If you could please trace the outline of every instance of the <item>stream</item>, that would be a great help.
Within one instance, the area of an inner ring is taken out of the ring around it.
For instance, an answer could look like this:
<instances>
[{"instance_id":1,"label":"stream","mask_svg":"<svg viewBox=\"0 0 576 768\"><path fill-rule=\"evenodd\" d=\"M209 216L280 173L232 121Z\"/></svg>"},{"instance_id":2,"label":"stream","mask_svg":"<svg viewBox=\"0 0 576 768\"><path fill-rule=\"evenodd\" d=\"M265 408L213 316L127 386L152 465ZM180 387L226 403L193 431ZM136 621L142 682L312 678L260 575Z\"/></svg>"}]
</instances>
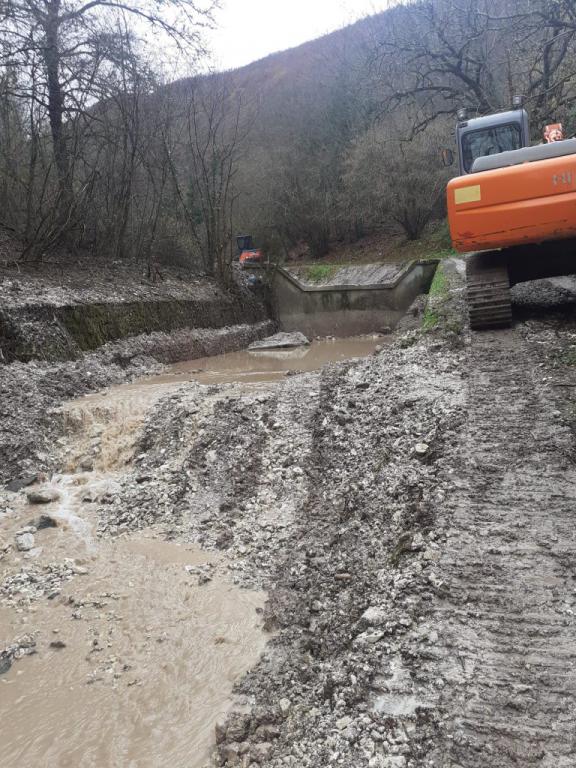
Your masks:
<instances>
[{"instance_id":1,"label":"stream","mask_svg":"<svg viewBox=\"0 0 576 768\"><path fill-rule=\"evenodd\" d=\"M164 373L67 403L62 410L66 434L66 461L62 471L46 483L59 497L43 506L29 504L22 493L1 530L6 541L44 513L57 524L35 532L35 548L28 552L11 551L2 561L3 574L46 569L53 563L70 563L75 574L49 597L33 598L25 588L0 605L0 648L27 632L36 638L36 654L16 662L0 680L0 716L3 737L1 765L5 768L79 768L138 767L201 768L208 763L214 744L214 724L231 707L233 684L257 662L270 636L263 631L261 616L266 594L239 588L231 582L225 557L174 541L164 541L165 531L150 529L112 539L97 538L98 501L112 493L131 462L146 414L163 395L192 381L206 385L277 386L287 372L316 370L326 363L369 355L382 341L381 337L320 341L296 350L252 353L245 351L176 364ZM222 397L223 388L212 387L214 398Z\"/></svg>"}]
</instances>

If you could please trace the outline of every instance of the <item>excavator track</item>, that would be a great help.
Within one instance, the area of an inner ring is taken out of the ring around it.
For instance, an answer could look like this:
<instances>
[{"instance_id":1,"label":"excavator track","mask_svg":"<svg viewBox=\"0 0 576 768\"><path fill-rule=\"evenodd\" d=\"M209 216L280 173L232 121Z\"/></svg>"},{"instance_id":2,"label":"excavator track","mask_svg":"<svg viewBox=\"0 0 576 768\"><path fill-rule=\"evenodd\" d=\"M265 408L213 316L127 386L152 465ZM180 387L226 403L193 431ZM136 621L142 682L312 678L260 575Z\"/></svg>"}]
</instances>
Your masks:
<instances>
[{"instance_id":1,"label":"excavator track","mask_svg":"<svg viewBox=\"0 0 576 768\"><path fill-rule=\"evenodd\" d=\"M506 260L502 257L501 252L484 252L470 255L466 261L467 297L469 311L470 325L473 330L478 330L501 327L509 327L512 323L512 315L510 289L510 280Z\"/></svg>"}]
</instances>

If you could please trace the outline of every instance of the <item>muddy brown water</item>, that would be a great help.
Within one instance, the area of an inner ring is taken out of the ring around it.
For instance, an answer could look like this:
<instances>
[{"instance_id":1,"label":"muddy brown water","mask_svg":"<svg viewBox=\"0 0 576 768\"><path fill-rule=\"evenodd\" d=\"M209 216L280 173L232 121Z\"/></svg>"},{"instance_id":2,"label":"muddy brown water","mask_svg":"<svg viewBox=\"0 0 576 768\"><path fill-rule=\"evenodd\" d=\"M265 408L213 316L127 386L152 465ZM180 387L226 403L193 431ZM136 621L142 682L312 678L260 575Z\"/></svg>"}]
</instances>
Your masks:
<instances>
[{"instance_id":1,"label":"muddy brown water","mask_svg":"<svg viewBox=\"0 0 576 768\"><path fill-rule=\"evenodd\" d=\"M202 587L184 567L211 562L209 554L182 548L167 542L141 538L101 544L97 555L85 561L89 574L70 581L59 601L41 603L25 625L17 613L9 619L4 613L0 641L10 641L30 627L43 627L37 638L39 653L16 662L0 683L0 719L3 737L1 765L5 768L104 768L121 767L156 768L164 764L179 768L200 768L208 761L213 743L214 723L229 707L232 684L257 661L267 642L256 609L263 608L264 594L235 587L218 577ZM71 607L64 600L73 596L77 618L71 618ZM61 650L49 648L54 639L67 645Z\"/></svg>"},{"instance_id":2,"label":"muddy brown water","mask_svg":"<svg viewBox=\"0 0 576 768\"><path fill-rule=\"evenodd\" d=\"M252 351L244 350L206 358L201 358L172 365L163 375L143 379L132 385L126 385L121 389L129 391L131 387L174 385L190 381L196 381L202 384L242 383L276 381L284 378L287 372L295 371L308 372L316 370L329 363L364 357L370 355L378 345L391 342L392 336L364 336L339 339L325 339L314 341L309 345L290 349L258 350Z\"/></svg>"},{"instance_id":3,"label":"muddy brown water","mask_svg":"<svg viewBox=\"0 0 576 768\"><path fill-rule=\"evenodd\" d=\"M68 452L63 474L54 476L50 482L60 493L59 500L40 509L19 498L0 533L7 541L41 511L56 518L59 527L36 533L38 549L28 554L12 551L0 566L5 574L70 558L87 571L64 584L57 600L42 599L12 607L0 606L0 648L26 633L35 633L38 653L20 660L0 680L0 718L2 734L1 768L155 768L164 764L176 768L200 768L208 763L214 744L214 722L231 707L233 683L258 661L267 641L260 617L266 594L238 588L230 582L224 557L161 539L162 531L149 530L112 540L101 540L96 537L97 511L91 501L114 489L130 461L146 413L160 397L188 381L210 384L238 383L259 386L282 379L288 370L312 371L327 363L369 355L383 339L381 337L320 341L301 349L251 353L245 351L173 365L166 373L68 403L64 408ZM209 567L211 580L200 587L197 569ZM49 645L56 639L66 646L57 650ZM225 396L217 389L205 401ZM91 471L82 471L88 457L93 464Z\"/></svg>"}]
</instances>

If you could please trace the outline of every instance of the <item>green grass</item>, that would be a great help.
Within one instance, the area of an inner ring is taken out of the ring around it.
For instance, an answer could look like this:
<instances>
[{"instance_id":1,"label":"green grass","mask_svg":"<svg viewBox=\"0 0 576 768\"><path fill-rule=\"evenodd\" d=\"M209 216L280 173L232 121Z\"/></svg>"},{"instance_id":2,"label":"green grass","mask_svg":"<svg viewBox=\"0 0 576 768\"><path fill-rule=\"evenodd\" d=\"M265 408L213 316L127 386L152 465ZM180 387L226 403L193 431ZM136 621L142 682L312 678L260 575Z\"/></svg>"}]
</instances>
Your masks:
<instances>
[{"instance_id":1,"label":"green grass","mask_svg":"<svg viewBox=\"0 0 576 768\"><path fill-rule=\"evenodd\" d=\"M438 326L440 320L440 316L436 309L443 299L448 298L449 290L448 283L441 264L437 268L428 294L429 298L428 305L425 311L422 326L423 330L428 331Z\"/></svg>"},{"instance_id":2,"label":"green grass","mask_svg":"<svg viewBox=\"0 0 576 768\"><path fill-rule=\"evenodd\" d=\"M312 264L304 267L303 269L304 275L304 279L309 282L317 283L326 281L330 279L340 267L342 265L324 264Z\"/></svg>"},{"instance_id":3,"label":"green grass","mask_svg":"<svg viewBox=\"0 0 576 768\"><path fill-rule=\"evenodd\" d=\"M443 270L440 266L436 271L428 294L433 297L446 297L448 294L448 284Z\"/></svg>"}]
</instances>

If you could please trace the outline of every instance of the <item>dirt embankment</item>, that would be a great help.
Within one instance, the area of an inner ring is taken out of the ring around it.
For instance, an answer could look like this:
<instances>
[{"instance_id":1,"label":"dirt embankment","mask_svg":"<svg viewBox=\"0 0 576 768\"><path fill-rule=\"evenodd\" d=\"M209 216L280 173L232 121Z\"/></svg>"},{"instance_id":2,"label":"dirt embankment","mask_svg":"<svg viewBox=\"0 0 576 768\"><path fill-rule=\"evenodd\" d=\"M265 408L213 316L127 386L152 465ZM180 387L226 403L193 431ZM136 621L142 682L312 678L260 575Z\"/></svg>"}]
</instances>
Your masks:
<instances>
[{"instance_id":1,"label":"dirt embankment","mask_svg":"<svg viewBox=\"0 0 576 768\"><path fill-rule=\"evenodd\" d=\"M221 328L241 324L263 322L270 317L264 296L251 292L240 272L232 289L226 292L213 279L192 277L180 278L169 273L160 281L155 283L142 279L137 271L127 274L109 269L105 278L78 273L78 266L63 280L45 269L40 273L11 273L0 277L0 362L37 359L50 361L76 359L84 352L95 350L106 343L143 334L166 333L188 329Z\"/></svg>"},{"instance_id":2,"label":"dirt embankment","mask_svg":"<svg viewBox=\"0 0 576 768\"><path fill-rule=\"evenodd\" d=\"M39 472L55 471L60 460L62 420L57 408L64 402L91 392L103 390L107 387L161 371L164 363L213 355L245 348L254 340L266 337L273 331L274 325L270 320L250 325L242 325L217 329L181 330L171 334L156 333L131 338L105 345L97 352L82 355L78 360L48 364L44 361L18 362L0 366L0 482L32 477Z\"/></svg>"},{"instance_id":3,"label":"dirt embankment","mask_svg":"<svg viewBox=\"0 0 576 768\"><path fill-rule=\"evenodd\" d=\"M274 331L264 296L251 291L243 274L238 272L235 289L226 292L212 280L165 267L154 283L143 277L142 265L119 262L92 262L85 257L75 262L64 254L60 260L37 265L8 261L0 269L0 483L55 468L58 462L59 419L52 411L60 402L159 370L161 365L241 349ZM10 240L2 242L5 251L15 244Z\"/></svg>"}]
</instances>

